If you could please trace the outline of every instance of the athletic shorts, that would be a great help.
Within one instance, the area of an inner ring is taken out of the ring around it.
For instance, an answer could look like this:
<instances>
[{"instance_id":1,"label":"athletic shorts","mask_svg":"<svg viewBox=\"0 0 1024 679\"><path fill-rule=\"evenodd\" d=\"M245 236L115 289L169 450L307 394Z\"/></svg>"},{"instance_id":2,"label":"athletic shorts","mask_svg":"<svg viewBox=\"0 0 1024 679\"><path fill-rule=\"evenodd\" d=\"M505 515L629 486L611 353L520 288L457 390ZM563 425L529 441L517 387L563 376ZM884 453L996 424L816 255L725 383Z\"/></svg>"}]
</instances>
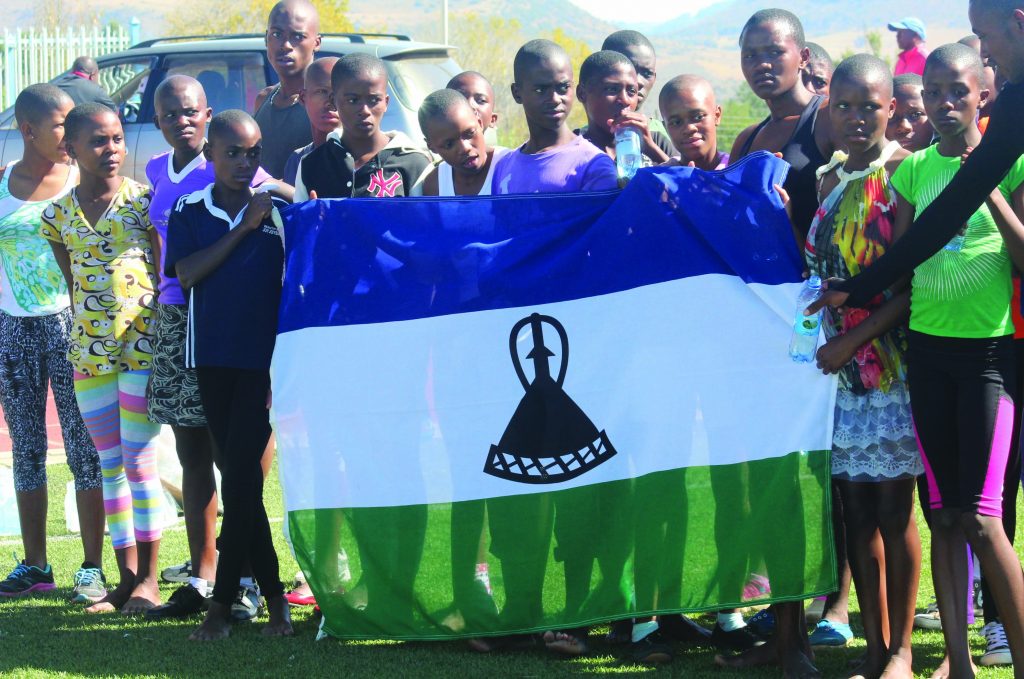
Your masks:
<instances>
[{"instance_id":1,"label":"athletic shorts","mask_svg":"<svg viewBox=\"0 0 1024 679\"><path fill-rule=\"evenodd\" d=\"M151 420L158 423L186 427L203 427L207 425L200 397L196 370L185 367L185 345L187 330L188 307L184 305L160 304L158 308L152 360L152 374L147 390L148 413Z\"/></svg>"},{"instance_id":2,"label":"athletic shorts","mask_svg":"<svg viewBox=\"0 0 1024 679\"><path fill-rule=\"evenodd\" d=\"M980 339L939 337L911 331L909 335L908 378L915 431L923 459L931 509L952 509L1001 518L1004 480L1007 465L1019 451L1011 451L1016 383L1013 336Z\"/></svg>"}]
</instances>

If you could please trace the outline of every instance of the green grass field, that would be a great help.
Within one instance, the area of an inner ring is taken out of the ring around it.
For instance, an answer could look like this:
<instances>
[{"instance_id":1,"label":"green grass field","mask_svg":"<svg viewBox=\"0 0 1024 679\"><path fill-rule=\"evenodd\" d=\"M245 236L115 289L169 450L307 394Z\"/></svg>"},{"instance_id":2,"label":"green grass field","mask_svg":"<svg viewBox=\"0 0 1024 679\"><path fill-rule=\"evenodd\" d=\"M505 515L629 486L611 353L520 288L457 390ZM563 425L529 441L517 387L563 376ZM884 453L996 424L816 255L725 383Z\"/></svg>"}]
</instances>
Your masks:
<instances>
[{"instance_id":1,"label":"green grass field","mask_svg":"<svg viewBox=\"0 0 1024 679\"><path fill-rule=\"evenodd\" d=\"M57 591L43 596L0 603L0 677L72 676L93 677L159 676L164 677L259 677L344 675L349 676L547 676L611 673L644 673L689 677L780 676L774 669L741 673L722 670L713 666L713 650L679 646L674 664L656 669L630 664L626 649L602 644L603 627L594 629L591 639L592 654L581 659L563 660L540 650L479 655L458 642L368 642L314 641L317 623L309 609L293 609L296 637L268 640L259 635L260 623L236 626L229 641L206 644L191 643L185 639L197 621L155 624L116 615L89 616L66 602L72 576L81 560L80 541L66 532L63 510L63 490L71 475L65 466L51 466L50 475L49 555L59 586ZM298 570L279 531L283 511L280 488L275 472L268 482L266 500L286 581ZM941 660L943 648L941 632L914 632L914 670L926 678ZM863 653L863 641L857 640L845 649L818 653L817 664L827 677L844 676L848 662ZM188 558L183 524L164 533L161 561L165 566ZM923 606L931 598L932 588L926 559L919 602ZM0 552L21 553L20 538L1 538ZM981 676L995 679L1013 676L1009 669L982 669ZM971 644L978 656L985 646L976 633L980 622L972 630ZM109 573L116 573L111 550L106 550L104 568ZM852 602L854 630L859 630L856 600ZM175 586L164 585L163 594L168 597Z\"/></svg>"}]
</instances>

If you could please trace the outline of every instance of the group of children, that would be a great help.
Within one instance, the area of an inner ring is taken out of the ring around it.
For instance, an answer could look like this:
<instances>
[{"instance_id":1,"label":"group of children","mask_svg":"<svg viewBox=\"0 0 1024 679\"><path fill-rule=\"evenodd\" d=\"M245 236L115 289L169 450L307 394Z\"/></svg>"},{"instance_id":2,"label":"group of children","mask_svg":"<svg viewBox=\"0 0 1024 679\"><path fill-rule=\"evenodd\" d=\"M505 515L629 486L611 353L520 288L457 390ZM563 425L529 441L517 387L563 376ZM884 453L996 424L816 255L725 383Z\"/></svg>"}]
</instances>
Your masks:
<instances>
[{"instance_id":1,"label":"group of children","mask_svg":"<svg viewBox=\"0 0 1024 679\"><path fill-rule=\"evenodd\" d=\"M74 597L92 612L113 610L159 618L207 615L192 639L225 638L233 621L270 611L266 634L291 635L288 603L315 603L309 591L285 594L261 494L273 453L268 384L284 255L276 208L293 200L352 197L457 196L614 190L617 186L614 134L624 127L639 133L646 165L681 164L712 172L758 149L776 153L791 165L784 187L796 236L810 274L846 279L873 265L947 183L981 137L996 78L969 39L934 49L921 76L896 77L878 58L858 54L835 66L787 10L759 10L740 33L742 73L771 115L740 133L729 153L719 148L716 135L723 113L708 80L684 74L664 84L657 99L663 125L639 112L657 79L654 46L635 30L615 33L575 71L565 50L549 40L531 40L516 53L512 93L528 122L529 138L515 150L489 146L484 133L498 123L492 86L483 75L467 70L424 99L418 115L425 144L379 127L389 102L386 65L368 53L315 59L320 33L315 8L303 0L282 0L270 13L266 43L281 82L260 95L255 117L234 109L213 115L200 82L180 74L163 80L154 94L155 121L171 149L147 164L148 187L120 174L126 143L118 116L103 106L79 105L50 84L26 87L14 106L26 151L0 176L0 400L14 441L15 483L26 556L0 586L4 597L55 588L46 553L45 401L48 382L53 390L76 490L85 560L74 578ZM859 594L867 652L854 676L912 676L910 639L922 555L912 507L917 479L932 533L932 567L951 674L971 674L966 629L968 543L981 562L997 613L996 650L1024 659L1024 578L1003 522L1003 485L1019 454L1011 443L1018 384L1011 312L1011 267L1024 265L1024 163L1019 163L947 247L863 309L828 316L817 366L839 376L832 459L839 547ZM802 603L781 603L756 616L757 637L735 610L718 613L713 639L737 653L716 658L731 668L778 662L790 676L815 676L810 647L848 640L847 589L830 598L809 642ZM190 561L178 569L182 586L163 604L157 586L161 501L154 442L160 423L172 426L183 471L183 500ZM627 621L612 630L640 662L670 661L672 640L694 638L689 622L676 617ZM507 584L509 612L529 617L541 587L526 577ZM574 655L586 652L586 629L550 631L542 639L553 651ZM118 563L118 585L109 591L100 565L104 516ZM486 572L486 544L466 546L466 580ZM221 471L224 520L217 538L215 466ZM573 131L566 122L577 100L587 113L587 126ZM485 652L501 644L475 639L473 647Z\"/></svg>"}]
</instances>

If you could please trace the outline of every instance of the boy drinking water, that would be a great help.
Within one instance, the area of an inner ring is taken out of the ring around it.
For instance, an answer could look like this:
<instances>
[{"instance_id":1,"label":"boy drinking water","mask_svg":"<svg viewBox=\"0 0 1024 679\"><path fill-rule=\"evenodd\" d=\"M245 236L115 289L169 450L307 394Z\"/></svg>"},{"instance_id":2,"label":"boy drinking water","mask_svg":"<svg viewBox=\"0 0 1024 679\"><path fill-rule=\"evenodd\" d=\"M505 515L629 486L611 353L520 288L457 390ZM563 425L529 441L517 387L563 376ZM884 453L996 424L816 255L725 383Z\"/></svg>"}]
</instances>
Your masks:
<instances>
[{"instance_id":1,"label":"boy drinking water","mask_svg":"<svg viewBox=\"0 0 1024 679\"><path fill-rule=\"evenodd\" d=\"M332 68L331 81L335 102L342 128L328 134L326 142L300 161L296 182L296 202L314 197L325 198L354 197L395 197L408 195L412 188L421 181L432 165L430 155L417 148L411 139L400 131L384 132L379 127L389 103L387 91L387 72L381 59L367 54L355 53L340 58Z\"/></svg>"},{"instance_id":2,"label":"boy drinking water","mask_svg":"<svg viewBox=\"0 0 1024 679\"><path fill-rule=\"evenodd\" d=\"M206 618L190 637L193 641L225 638L230 634L231 608L246 559L266 599L270 620L262 633L274 636L292 635L288 606L278 572L278 561L263 500L263 473L260 461L271 434L267 402L270 385L269 367L276 336L283 253L281 236L269 216L275 206L269 193L254 193L250 186L260 164L261 144L259 128L249 114L231 109L212 118L204 154L214 165L215 183L181 198L170 218L165 273L176 276L191 297L187 363L197 369L200 398L218 451L224 509L215 585Z\"/></svg>"},{"instance_id":3,"label":"boy drinking water","mask_svg":"<svg viewBox=\"0 0 1024 679\"><path fill-rule=\"evenodd\" d=\"M670 156L659 147L652 136L646 116L635 111L638 103L638 88L636 72L630 60L619 52L605 50L589 55L580 67L580 81L576 91L578 99L585 109L588 120L586 128L577 132L611 157L615 159L615 132L626 127L634 129L640 135L642 151L647 165L664 163Z\"/></svg>"}]
</instances>

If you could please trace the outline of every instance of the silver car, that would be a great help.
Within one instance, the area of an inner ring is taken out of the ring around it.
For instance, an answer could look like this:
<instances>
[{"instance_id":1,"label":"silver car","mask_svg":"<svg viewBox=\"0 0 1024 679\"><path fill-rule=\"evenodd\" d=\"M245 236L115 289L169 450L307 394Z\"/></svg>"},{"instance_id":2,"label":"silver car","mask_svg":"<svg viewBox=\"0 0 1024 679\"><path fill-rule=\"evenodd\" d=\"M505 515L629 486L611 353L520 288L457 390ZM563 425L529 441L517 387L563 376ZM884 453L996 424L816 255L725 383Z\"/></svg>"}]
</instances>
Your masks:
<instances>
[{"instance_id":1,"label":"silver car","mask_svg":"<svg viewBox=\"0 0 1024 679\"><path fill-rule=\"evenodd\" d=\"M167 144L154 124L153 93L158 83L170 75L185 74L196 78L203 84L214 112L238 108L253 113L255 98L266 86L277 82L277 77L268 60L262 34L245 35L191 36L144 41L123 52L98 57L99 81L118 105L129 149L123 173L145 183L145 165L153 155L167 150ZM415 42L405 35L352 33L348 34L324 34L318 56L341 56L355 52L372 53L384 61L388 70L390 103L381 125L383 130L401 130L417 141L422 139L417 120L417 109L426 95L445 86L450 78L462 71L451 55L454 48L439 44ZM11 106L0 114L0 164L20 157L23 146Z\"/></svg>"}]
</instances>

